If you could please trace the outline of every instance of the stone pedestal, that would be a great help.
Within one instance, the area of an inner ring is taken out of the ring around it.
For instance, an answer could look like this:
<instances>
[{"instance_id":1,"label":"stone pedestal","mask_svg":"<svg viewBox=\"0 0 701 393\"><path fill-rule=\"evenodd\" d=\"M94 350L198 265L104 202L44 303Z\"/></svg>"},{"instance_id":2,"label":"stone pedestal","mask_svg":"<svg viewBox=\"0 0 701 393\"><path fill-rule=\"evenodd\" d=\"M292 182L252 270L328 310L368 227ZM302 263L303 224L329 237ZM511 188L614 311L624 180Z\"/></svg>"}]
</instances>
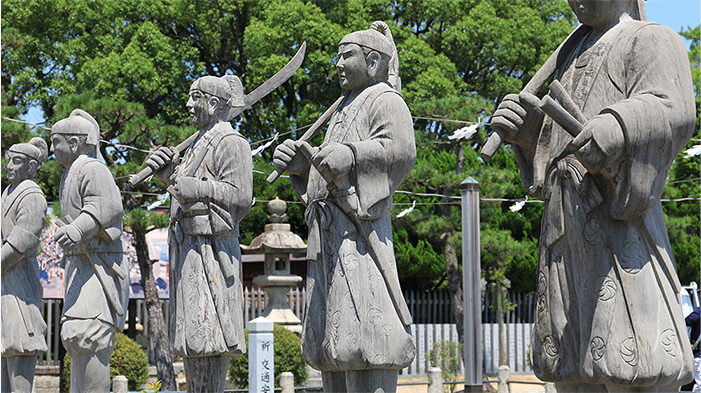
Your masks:
<instances>
[{"instance_id":1,"label":"stone pedestal","mask_svg":"<svg viewBox=\"0 0 701 393\"><path fill-rule=\"evenodd\" d=\"M264 288L267 299L265 309L261 315L277 324L282 325L297 334L301 334L302 327L300 319L293 313L286 300L287 295L290 289L298 286L302 282L302 278L298 276L289 274L288 275L266 274L254 278L253 283L258 286Z\"/></svg>"},{"instance_id":2,"label":"stone pedestal","mask_svg":"<svg viewBox=\"0 0 701 393\"><path fill-rule=\"evenodd\" d=\"M271 223L265 225L265 231L255 238L249 246L242 246L243 252L264 254L264 274L254 278L252 283L264 289L266 294L266 306L262 314L266 318L272 322L283 326L295 333L301 335L302 327L300 319L292 312L287 301L287 295L290 289L297 287L303 282L301 277L291 274L290 265L290 254L306 252L306 246L301 238L290 230L290 225L282 222L286 219L286 203L277 198L267 204Z\"/></svg>"}]
</instances>

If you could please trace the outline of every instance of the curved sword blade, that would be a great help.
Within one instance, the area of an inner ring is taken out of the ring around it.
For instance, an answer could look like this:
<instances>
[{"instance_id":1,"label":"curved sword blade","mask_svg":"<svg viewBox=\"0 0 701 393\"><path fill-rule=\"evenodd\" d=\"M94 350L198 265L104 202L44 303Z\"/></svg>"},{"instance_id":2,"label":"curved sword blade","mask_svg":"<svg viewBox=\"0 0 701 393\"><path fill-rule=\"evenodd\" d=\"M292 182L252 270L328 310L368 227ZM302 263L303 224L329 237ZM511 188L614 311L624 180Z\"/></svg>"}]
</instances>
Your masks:
<instances>
[{"instance_id":1,"label":"curved sword blade","mask_svg":"<svg viewBox=\"0 0 701 393\"><path fill-rule=\"evenodd\" d=\"M304 41L295 55L285 66L273 76L249 94L244 97L244 102L247 107L252 105L259 100L267 95L289 79L301 65L305 56L306 46L306 41Z\"/></svg>"}]
</instances>

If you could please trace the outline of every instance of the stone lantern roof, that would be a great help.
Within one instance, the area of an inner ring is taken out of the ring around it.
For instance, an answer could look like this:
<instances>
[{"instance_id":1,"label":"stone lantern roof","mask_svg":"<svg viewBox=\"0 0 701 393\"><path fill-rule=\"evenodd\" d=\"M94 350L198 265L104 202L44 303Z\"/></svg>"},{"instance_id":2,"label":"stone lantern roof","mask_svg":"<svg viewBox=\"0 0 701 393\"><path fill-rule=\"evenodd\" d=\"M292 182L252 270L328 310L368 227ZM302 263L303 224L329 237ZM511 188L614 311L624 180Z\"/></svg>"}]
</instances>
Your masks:
<instances>
[{"instance_id":1,"label":"stone lantern roof","mask_svg":"<svg viewBox=\"0 0 701 393\"><path fill-rule=\"evenodd\" d=\"M256 237L249 246L241 245L244 252L251 254L280 253L301 253L306 251L307 247L302 238L290 230L290 224L284 222L287 218L285 213L287 208L286 202L277 198L268 202L267 209L270 215L269 220L271 222L265 225L264 232Z\"/></svg>"}]
</instances>

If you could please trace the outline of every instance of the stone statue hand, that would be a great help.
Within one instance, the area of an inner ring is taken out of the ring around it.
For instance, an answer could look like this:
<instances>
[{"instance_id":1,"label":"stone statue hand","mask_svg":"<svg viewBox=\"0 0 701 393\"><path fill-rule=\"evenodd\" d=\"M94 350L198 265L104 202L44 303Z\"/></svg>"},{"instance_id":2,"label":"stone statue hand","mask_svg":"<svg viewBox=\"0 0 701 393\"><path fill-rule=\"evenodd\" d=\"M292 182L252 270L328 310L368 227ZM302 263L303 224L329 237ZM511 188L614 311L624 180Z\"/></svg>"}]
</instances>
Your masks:
<instances>
[{"instance_id":1,"label":"stone statue hand","mask_svg":"<svg viewBox=\"0 0 701 393\"><path fill-rule=\"evenodd\" d=\"M282 144L278 145L273 154L273 163L276 168L283 170L287 170L290 174L297 175L308 172L310 164L309 160L299 151L298 147L301 142L290 139L286 139Z\"/></svg>"},{"instance_id":2,"label":"stone statue hand","mask_svg":"<svg viewBox=\"0 0 701 393\"><path fill-rule=\"evenodd\" d=\"M596 116L585 123L583 129L571 143L575 155L585 168L593 173L599 173L606 167L615 161L623 152L625 140L622 128L617 120L612 114L605 113Z\"/></svg>"},{"instance_id":3,"label":"stone statue hand","mask_svg":"<svg viewBox=\"0 0 701 393\"><path fill-rule=\"evenodd\" d=\"M69 224L62 227L57 230L53 237L54 240L66 251L70 250L80 243L83 237L83 233L77 226Z\"/></svg>"},{"instance_id":4,"label":"stone statue hand","mask_svg":"<svg viewBox=\"0 0 701 393\"><path fill-rule=\"evenodd\" d=\"M145 165L149 167L155 172L161 169L169 164L175 160L173 159L177 156L172 148L163 146L159 148L155 151L151 153L145 161Z\"/></svg>"},{"instance_id":5,"label":"stone statue hand","mask_svg":"<svg viewBox=\"0 0 701 393\"><path fill-rule=\"evenodd\" d=\"M337 179L351 170L354 162L354 156L350 147L339 143L332 142L322 144L319 150L312 158L312 162L323 178L327 180L332 179Z\"/></svg>"},{"instance_id":6,"label":"stone statue hand","mask_svg":"<svg viewBox=\"0 0 701 393\"><path fill-rule=\"evenodd\" d=\"M527 106L521 103L518 94L510 94L505 96L492 116L490 125L493 129L497 128L503 132L504 139L510 142L518 143L519 137L519 133L523 128L526 125L536 117L533 110L529 110Z\"/></svg>"},{"instance_id":7,"label":"stone statue hand","mask_svg":"<svg viewBox=\"0 0 701 393\"><path fill-rule=\"evenodd\" d=\"M211 186L207 180L201 180L194 177L182 176L175 179L174 187L177 199L184 202L197 201L209 197L211 193Z\"/></svg>"}]
</instances>

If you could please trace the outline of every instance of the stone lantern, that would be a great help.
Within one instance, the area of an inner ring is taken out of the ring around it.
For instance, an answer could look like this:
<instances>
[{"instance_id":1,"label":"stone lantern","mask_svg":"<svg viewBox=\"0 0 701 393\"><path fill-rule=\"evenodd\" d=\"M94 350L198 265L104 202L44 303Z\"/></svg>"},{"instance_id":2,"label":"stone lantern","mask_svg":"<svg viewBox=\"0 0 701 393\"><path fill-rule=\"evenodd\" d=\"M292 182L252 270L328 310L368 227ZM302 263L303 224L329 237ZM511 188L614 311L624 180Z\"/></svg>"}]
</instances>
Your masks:
<instances>
[{"instance_id":1,"label":"stone lantern","mask_svg":"<svg viewBox=\"0 0 701 393\"><path fill-rule=\"evenodd\" d=\"M295 316L286 300L290 288L296 287L303 281L302 277L291 274L290 265L290 254L306 252L307 247L301 237L290 231L290 224L285 223L287 205L285 201L276 198L268 203L267 208L270 215L269 219L270 223L266 224L264 232L256 237L249 246L242 246L243 251L249 254L264 254L264 274L254 277L253 282L256 286L262 287L266 292L267 303L262 315L277 324L284 326L297 334L301 334L302 327L300 319Z\"/></svg>"}]
</instances>

